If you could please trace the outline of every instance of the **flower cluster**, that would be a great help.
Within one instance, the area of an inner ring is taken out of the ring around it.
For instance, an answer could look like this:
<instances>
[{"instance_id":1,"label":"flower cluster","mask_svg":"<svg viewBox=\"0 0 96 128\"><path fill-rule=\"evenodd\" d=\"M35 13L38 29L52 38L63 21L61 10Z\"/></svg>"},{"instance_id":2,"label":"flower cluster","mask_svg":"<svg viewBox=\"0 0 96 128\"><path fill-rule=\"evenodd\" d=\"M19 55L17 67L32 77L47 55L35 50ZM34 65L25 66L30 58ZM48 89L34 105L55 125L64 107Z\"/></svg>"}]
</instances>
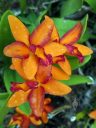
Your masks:
<instances>
[{"instance_id":1,"label":"flower cluster","mask_svg":"<svg viewBox=\"0 0 96 128\"><path fill-rule=\"evenodd\" d=\"M75 56L80 60L78 61L83 62L84 58L84 56L91 54L92 54L92 50L85 46L76 43L79 39L82 32L82 24L79 22L70 30L60 38L58 32L54 23L52 19L47 16L45 16L45 18L43 22L30 34L28 30L25 26L19 19L12 15L11 14L8 18L10 27L13 35L16 41L10 44L4 48L4 54L9 57L12 57L12 65L9 67L13 70L16 70L21 77L26 81L22 83L18 83L12 82L11 84L11 88L10 88L13 93L11 97L8 102L8 107L17 107L22 104L28 101L32 110L32 114L27 117L19 111L15 116L16 122L19 118L19 125L23 126L22 122L26 122L26 123L30 124L30 122L36 125L40 125L42 121L47 124L48 118L47 120L47 115L51 110L52 112L52 108L47 106L47 108L51 108L47 110L45 106L50 103L49 102L50 100L45 98L45 94L49 94L58 96L62 96L67 94L71 92L72 89L68 86L60 82L59 80L67 80L70 78L71 74L71 67L69 62L67 58L67 56ZM14 116L12 120L11 122L14 121ZM26 124L26 128L28 127ZM58 66L54 65L57 64Z\"/></svg>"}]
</instances>

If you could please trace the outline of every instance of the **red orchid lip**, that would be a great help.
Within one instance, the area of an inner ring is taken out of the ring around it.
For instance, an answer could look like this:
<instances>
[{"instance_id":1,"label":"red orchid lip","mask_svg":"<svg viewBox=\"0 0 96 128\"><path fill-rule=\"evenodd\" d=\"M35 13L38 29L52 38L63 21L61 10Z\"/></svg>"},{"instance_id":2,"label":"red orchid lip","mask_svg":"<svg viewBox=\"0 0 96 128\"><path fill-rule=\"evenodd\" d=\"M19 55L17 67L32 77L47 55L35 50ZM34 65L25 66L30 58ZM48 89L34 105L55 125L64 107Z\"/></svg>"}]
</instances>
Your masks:
<instances>
[{"instance_id":1,"label":"red orchid lip","mask_svg":"<svg viewBox=\"0 0 96 128\"><path fill-rule=\"evenodd\" d=\"M78 48L72 45L68 44L64 45L66 46L69 52L70 53L74 56L75 56L80 60L78 61L82 62L84 61L84 57L78 49ZM76 53L75 51L76 49Z\"/></svg>"},{"instance_id":2,"label":"red orchid lip","mask_svg":"<svg viewBox=\"0 0 96 128\"><path fill-rule=\"evenodd\" d=\"M27 81L26 84L32 89L34 89L38 87L38 82L36 81Z\"/></svg>"},{"instance_id":3,"label":"red orchid lip","mask_svg":"<svg viewBox=\"0 0 96 128\"><path fill-rule=\"evenodd\" d=\"M65 61L65 59L64 55L59 55L61 56L57 56L55 62L56 63L60 62Z\"/></svg>"},{"instance_id":4,"label":"red orchid lip","mask_svg":"<svg viewBox=\"0 0 96 128\"><path fill-rule=\"evenodd\" d=\"M47 66L53 63L52 58L52 57L49 53L48 55L44 55L46 56L46 60L44 60L40 58L39 59L39 63L42 65Z\"/></svg>"},{"instance_id":5,"label":"red orchid lip","mask_svg":"<svg viewBox=\"0 0 96 128\"><path fill-rule=\"evenodd\" d=\"M32 44L29 46L29 48L34 54L36 50L36 46Z\"/></svg>"},{"instance_id":6,"label":"red orchid lip","mask_svg":"<svg viewBox=\"0 0 96 128\"><path fill-rule=\"evenodd\" d=\"M16 82L11 82L11 85L10 90L13 92L19 91L21 88L18 87ZM19 84L21 84L20 82Z\"/></svg>"}]
</instances>

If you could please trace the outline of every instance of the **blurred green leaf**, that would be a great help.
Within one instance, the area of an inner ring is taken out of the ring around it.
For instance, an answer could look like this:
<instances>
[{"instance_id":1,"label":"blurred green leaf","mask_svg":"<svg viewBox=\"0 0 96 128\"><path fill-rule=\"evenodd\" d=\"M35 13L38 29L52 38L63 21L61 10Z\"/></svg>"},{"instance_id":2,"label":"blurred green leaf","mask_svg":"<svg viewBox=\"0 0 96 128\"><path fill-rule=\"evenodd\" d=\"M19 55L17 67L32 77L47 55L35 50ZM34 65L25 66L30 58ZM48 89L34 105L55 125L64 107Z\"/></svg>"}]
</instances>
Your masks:
<instances>
[{"instance_id":1,"label":"blurred green leaf","mask_svg":"<svg viewBox=\"0 0 96 128\"><path fill-rule=\"evenodd\" d=\"M60 12L60 16L63 17L70 15L74 13L80 9L83 3L83 0L67 0L63 2L61 8Z\"/></svg>"},{"instance_id":2,"label":"blurred green leaf","mask_svg":"<svg viewBox=\"0 0 96 128\"><path fill-rule=\"evenodd\" d=\"M91 126L90 128L96 128L96 121L94 121L94 122Z\"/></svg>"},{"instance_id":3,"label":"blurred green leaf","mask_svg":"<svg viewBox=\"0 0 96 128\"><path fill-rule=\"evenodd\" d=\"M31 12L27 17L21 16L19 16L19 18L24 24L29 25L33 25L33 23L36 27L36 22L37 18L36 14L33 12Z\"/></svg>"},{"instance_id":4,"label":"blurred green leaf","mask_svg":"<svg viewBox=\"0 0 96 128\"><path fill-rule=\"evenodd\" d=\"M93 83L93 81L89 76L79 75L72 75L69 80L62 80L61 82L68 85L72 86L82 84L87 83L90 84L88 83Z\"/></svg>"},{"instance_id":5,"label":"blurred green leaf","mask_svg":"<svg viewBox=\"0 0 96 128\"><path fill-rule=\"evenodd\" d=\"M78 120L79 122L79 120L84 118L86 114L84 111L82 111L76 114L76 120Z\"/></svg>"},{"instance_id":6,"label":"blurred green leaf","mask_svg":"<svg viewBox=\"0 0 96 128\"><path fill-rule=\"evenodd\" d=\"M9 15L13 15L13 13L9 10L5 12L2 17L0 23L0 36L1 34L0 39L0 57L2 55L4 59L5 57L3 54L3 48L10 43L14 41L14 39L11 32L8 21L8 17Z\"/></svg>"},{"instance_id":7,"label":"blurred green leaf","mask_svg":"<svg viewBox=\"0 0 96 128\"><path fill-rule=\"evenodd\" d=\"M85 0L90 6L93 10L95 13L96 11L96 0Z\"/></svg>"},{"instance_id":8,"label":"blurred green leaf","mask_svg":"<svg viewBox=\"0 0 96 128\"><path fill-rule=\"evenodd\" d=\"M84 60L81 64L78 59L79 58L73 57L72 57L68 59L70 63L72 70L74 70L84 65L91 59L91 55L86 56L84 58Z\"/></svg>"},{"instance_id":9,"label":"blurred green leaf","mask_svg":"<svg viewBox=\"0 0 96 128\"><path fill-rule=\"evenodd\" d=\"M9 94L10 93L5 92L7 93L0 93L0 108L4 106L4 101L8 98Z\"/></svg>"},{"instance_id":10,"label":"blurred green leaf","mask_svg":"<svg viewBox=\"0 0 96 128\"><path fill-rule=\"evenodd\" d=\"M19 82L19 83L24 81L16 72L16 71L11 70L7 68L5 68L4 72L4 76L3 77L5 86L8 93L11 93L10 89L11 83L12 82Z\"/></svg>"},{"instance_id":11,"label":"blurred green leaf","mask_svg":"<svg viewBox=\"0 0 96 128\"><path fill-rule=\"evenodd\" d=\"M32 111L28 102L25 103L19 106L19 109L26 115L30 115Z\"/></svg>"},{"instance_id":12,"label":"blurred green leaf","mask_svg":"<svg viewBox=\"0 0 96 128\"><path fill-rule=\"evenodd\" d=\"M3 93L1 94L0 92L0 127L7 113L9 112L10 108L7 107L7 103L10 96L8 93Z\"/></svg>"},{"instance_id":13,"label":"blurred green leaf","mask_svg":"<svg viewBox=\"0 0 96 128\"><path fill-rule=\"evenodd\" d=\"M21 12L23 13L24 12L26 8L27 2L26 0L19 0L20 4Z\"/></svg>"}]
</instances>

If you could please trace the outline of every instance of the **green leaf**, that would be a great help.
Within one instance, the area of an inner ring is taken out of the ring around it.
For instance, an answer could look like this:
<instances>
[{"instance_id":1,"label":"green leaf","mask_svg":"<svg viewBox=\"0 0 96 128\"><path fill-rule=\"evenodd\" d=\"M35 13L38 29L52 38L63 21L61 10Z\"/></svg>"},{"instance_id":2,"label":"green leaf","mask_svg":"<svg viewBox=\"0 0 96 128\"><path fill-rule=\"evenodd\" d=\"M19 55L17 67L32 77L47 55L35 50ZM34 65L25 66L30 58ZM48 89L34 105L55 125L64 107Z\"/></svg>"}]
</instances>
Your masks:
<instances>
[{"instance_id":1,"label":"green leaf","mask_svg":"<svg viewBox=\"0 0 96 128\"><path fill-rule=\"evenodd\" d=\"M19 106L19 108L25 115L29 115L33 112L32 111L28 102L25 103Z\"/></svg>"},{"instance_id":2,"label":"green leaf","mask_svg":"<svg viewBox=\"0 0 96 128\"><path fill-rule=\"evenodd\" d=\"M36 23L37 25L40 24L42 17L46 14L48 10L43 10L45 11L41 11L39 17L37 19Z\"/></svg>"},{"instance_id":3,"label":"green leaf","mask_svg":"<svg viewBox=\"0 0 96 128\"><path fill-rule=\"evenodd\" d=\"M94 122L91 126L91 128L96 128L96 121L94 121Z\"/></svg>"},{"instance_id":4,"label":"green leaf","mask_svg":"<svg viewBox=\"0 0 96 128\"><path fill-rule=\"evenodd\" d=\"M0 127L6 115L10 110L11 109L7 107L7 103L9 99L10 95L7 93L3 93L1 94L0 92Z\"/></svg>"},{"instance_id":5,"label":"green leaf","mask_svg":"<svg viewBox=\"0 0 96 128\"><path fill-rule=\"evenodd\" d=\"M79 21L69 20L68 20L61 18L53 18L53 20L59 33L60 37L62 36L68 31L75 25L77 25L75 24ZM81 37L82 37L85 32L87 24L88 16L87 14L81 21L82 25L83 25L83 29Z\"/></svg>"},{"instance_id":6,"label":"green leaf","mask_svg":"<svg viewBox=\"0 0 96 128\"><path fill-rule=\"evenodd\" d=\"M95 13L96 11L96 0L85 0L90 6L93 10Z\"/></svg>"},{"instance_id":7,"label":"green leaf","mask_svg":"<svg viewBox=\"0 0 96 128\"><path fill-rule=\"evenodd\" d=\"M21 16L19 16L19 18L24 24L29 25L33 25L33 23L36 27L36 22L37 18L36 14L33 12L31 12L27 17Z\"/></svg>"},{"instance_id":8,"label":"green leaf","mask_svg":"<svg viewBox=\"0 0 96 128\"><path fill-rule=\"evenodd\" d=\"M11 93L10 89L11 83L12 82L20 82L18 83L25 81L16 73L17 72L6 68L5 67L4 74L4 78L3 76L5 86L8 93Z\"/></svg>"},{"instance_id":9,"label":"green leaf","mask_svg":"<svg viewBox=\"0 0 96 128\"><path fill-rule=\"evenodd\" d=\"M7 93L0 93L0 108L4 106L4 101L8 98L9 94L10 93L5 92Z\"/></svg>"},{"instance_id":10,"label":"green leaf","mask_svg":"<svg viewBox=\"0 0 96 128\"><path fill-rule=\"evenodd\" d=\"M81 64L78 59L79 58L73 57L72 57L68 59L70 63L72 70L74 70L84 65L91 59L91 55L86 56L84 58L84 60Z\"/></svg>"},{"instance_id":11,"label":"green leaf","mask_svg":"<svg viewBox=\"0 0 96 128\"><path fill-rule=\"evenodd\" d=\"M89 38L92 38L92 35L88 29L87 27L86 30L82 37L80 38L79 43L83 43L87 41L88 41Z\"/></svg>"},{"instance_id":12,"label":"green leaf","mask_svg":"<svg viewBox=\"0 0 96 128\"><path fill-rule=\"evenodd\" d=\"M63 17L70 15L74 13L80 9L83 3L83 0L67 0L63 2L61 8L60 12L60 16Z\"/></svg>"},{"instance_id":13,"label":"green leaf","mask_svg":"<svg viewBox=\"0 0 96 128\"><path fill-rule=\"evenodd\" d=\"M85 111L82 111L76 114L76 120L79 121L79 120L84 118L86 114Z\"/></svg>"},{"instance_id":14,"label":"green leaf","mask_svg":"<svg viewBox=\"0 0 96 128\"><path fill-rule=\"evenodd\" d=\"M69 80L62 80L61 82L68 85L72 86L81 84L85 84L86 83L88 84L91 83L89 84L93 83L93 79L91 77L82 75L72 75Z\"/></svg>"},{"instance_id":15,"label":"green leaf","mask_svg":"<svg viewBox=\"0 0 96 128\"><path fill-rule=\"evenodd\" d=\"M4 56L2 57L5 58L4 53L3 55L3 50L5 46L14 41L14 39L11 32L8 21L8 17L9 15L13 15L13 13L9 10L5 12L2 17L0 23L0 36L1 34L0 39L0 55Z\"/></svg>"},{"instance_id":16,"label":"green leaf","mask_svg":"<svg viewBox=\"0 0 96 128\"><path fill-rule=\"evenodd\" d=\"M19 0L20 4L21 12L23 13L25 11L27 3L26 0Z\"/></svg>"},{"instance_id":17,"label":"green leaf","mask_svg":"<svg viewBox=\"0 0 96 128\"><path fill-rule=\"evenodd\" d=\"M83 25L83 29L80 39L81 40L85 32L87 27L88 15L88 13L83 19L82 21L81 21Z\"/></svg>"}]
</instances>

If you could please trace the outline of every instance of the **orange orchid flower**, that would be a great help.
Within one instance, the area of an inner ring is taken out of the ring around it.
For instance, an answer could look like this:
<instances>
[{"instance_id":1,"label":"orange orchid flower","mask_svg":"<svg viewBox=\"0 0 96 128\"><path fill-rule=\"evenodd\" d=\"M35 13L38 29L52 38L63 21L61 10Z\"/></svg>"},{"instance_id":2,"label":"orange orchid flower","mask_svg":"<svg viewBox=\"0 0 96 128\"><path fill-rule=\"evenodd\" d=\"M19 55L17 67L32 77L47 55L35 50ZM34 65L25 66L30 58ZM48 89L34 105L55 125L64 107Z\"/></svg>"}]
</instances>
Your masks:
<instances>
[{"instance_id":1,"label":"orange orchid flower","mask_svg":"<svg viewBox=\"0 0 96 128\"><path fill-rule=\"evenodd\" d=\"M71 74L71 68L69 63L68 62L67 57L65 60L64 55L64 54L66 51L67 50L65 46L59 43L59 36L55 26L52 20L47 16L45 16L45 20L33 31L31 35L30 34L26 27L24 25L19 19L14 16L10 15L8 18L10 27L13 35L16 41L9 45L5 47L4 52L5 55L11 57L12 57L12 62L11 69L15 69L24 79L30 80L34 79L35 76L35 74L38 79L38 71L40 75L40 71L37 70L46 70L46 68L47 68L48 78L45 79L49 80L51 77L51 73L55 79L60 80L65 80L69 79L69 75ZM62 67L61 65L60 65L62 69L64 69L64 71L63 71L60 69L58 69L53 66L52 67L53 59L53 58L59 62L58 58L60 59L60 63L62 61L64 66ZM64 68L67 64L69 69L69 72L65 70ZM58 75L54 75L54 72L57 72ZM46 67L47 65L48 67ZM45 80L44 81L45 83ZM42 82L43 84L43 81Z\"/></svg>"},{"instance_id":2,"label":"orange orchid flower","mask_svg":"<svg viewBox=\"0 0 96 128\"><path fill-rule=\"evenodd\" d=\"M11 96L11 97L8 102L8 107L16 107L26 102L27 100L30 104L30 108L31 107L34 114L35 115L38 117L41 117L42 113L44 109L44 100L45 94L50 94L54 95L61 96L65 95L71 92L71 88L66 85L63 84L53 79L49 80L46 84L42 84L35 81L29 81L22 83L14 83L14 81L11 85L11 91L15 93Z\"/></svg>"},{"instance_id":3,"label":"orange orchid flower","mask_svg":"<svg viewBox=\"0 0 96 128\"><path fill-rule=\"evenodd\" d=\"M96 110L94 110L89 113L89 117L96 120Z\"/></svg>"},{"instance_id":4,"label":"orange orchid flower","mask_svg":"<svg viewBox=\"0 0 96 128\"><path fill-rule=\"evenodd\" d=\"M51 103L51 99L49 98L44 98L44 107L41 117L36 117L33 113L29 115L26 115L22 112L24 111L21 111L17 106L16 108L16 112L18 112L14 115L13 116L11 119L11 122L10 120L9 125L17 125L23 128L29 128L30 124L37 125L41 125L43 123L47 123L48 121L48 116L47 118L48 113L50 113L53 109L53 107L49 104Z\"/></svg>"},{"instance_id":5,"label":"orange orchid flower","mask_svg":"<svg viewBox=\"0 0 96 128\"><path fill-rule=\"evenodd\" d=\"M67 49L66 54L73 56L76 56L80 61L81 63L84 59L84 56L89 55L93 53L93 51L89 48L88 47L81 44L77 44L77 42L79 39L81 35L82 31L83 28L81 23L79 21L74 27L61 37L60 42L60 44L64 44L62 45L66 46Z\"/></svg>"}]
</instances>

